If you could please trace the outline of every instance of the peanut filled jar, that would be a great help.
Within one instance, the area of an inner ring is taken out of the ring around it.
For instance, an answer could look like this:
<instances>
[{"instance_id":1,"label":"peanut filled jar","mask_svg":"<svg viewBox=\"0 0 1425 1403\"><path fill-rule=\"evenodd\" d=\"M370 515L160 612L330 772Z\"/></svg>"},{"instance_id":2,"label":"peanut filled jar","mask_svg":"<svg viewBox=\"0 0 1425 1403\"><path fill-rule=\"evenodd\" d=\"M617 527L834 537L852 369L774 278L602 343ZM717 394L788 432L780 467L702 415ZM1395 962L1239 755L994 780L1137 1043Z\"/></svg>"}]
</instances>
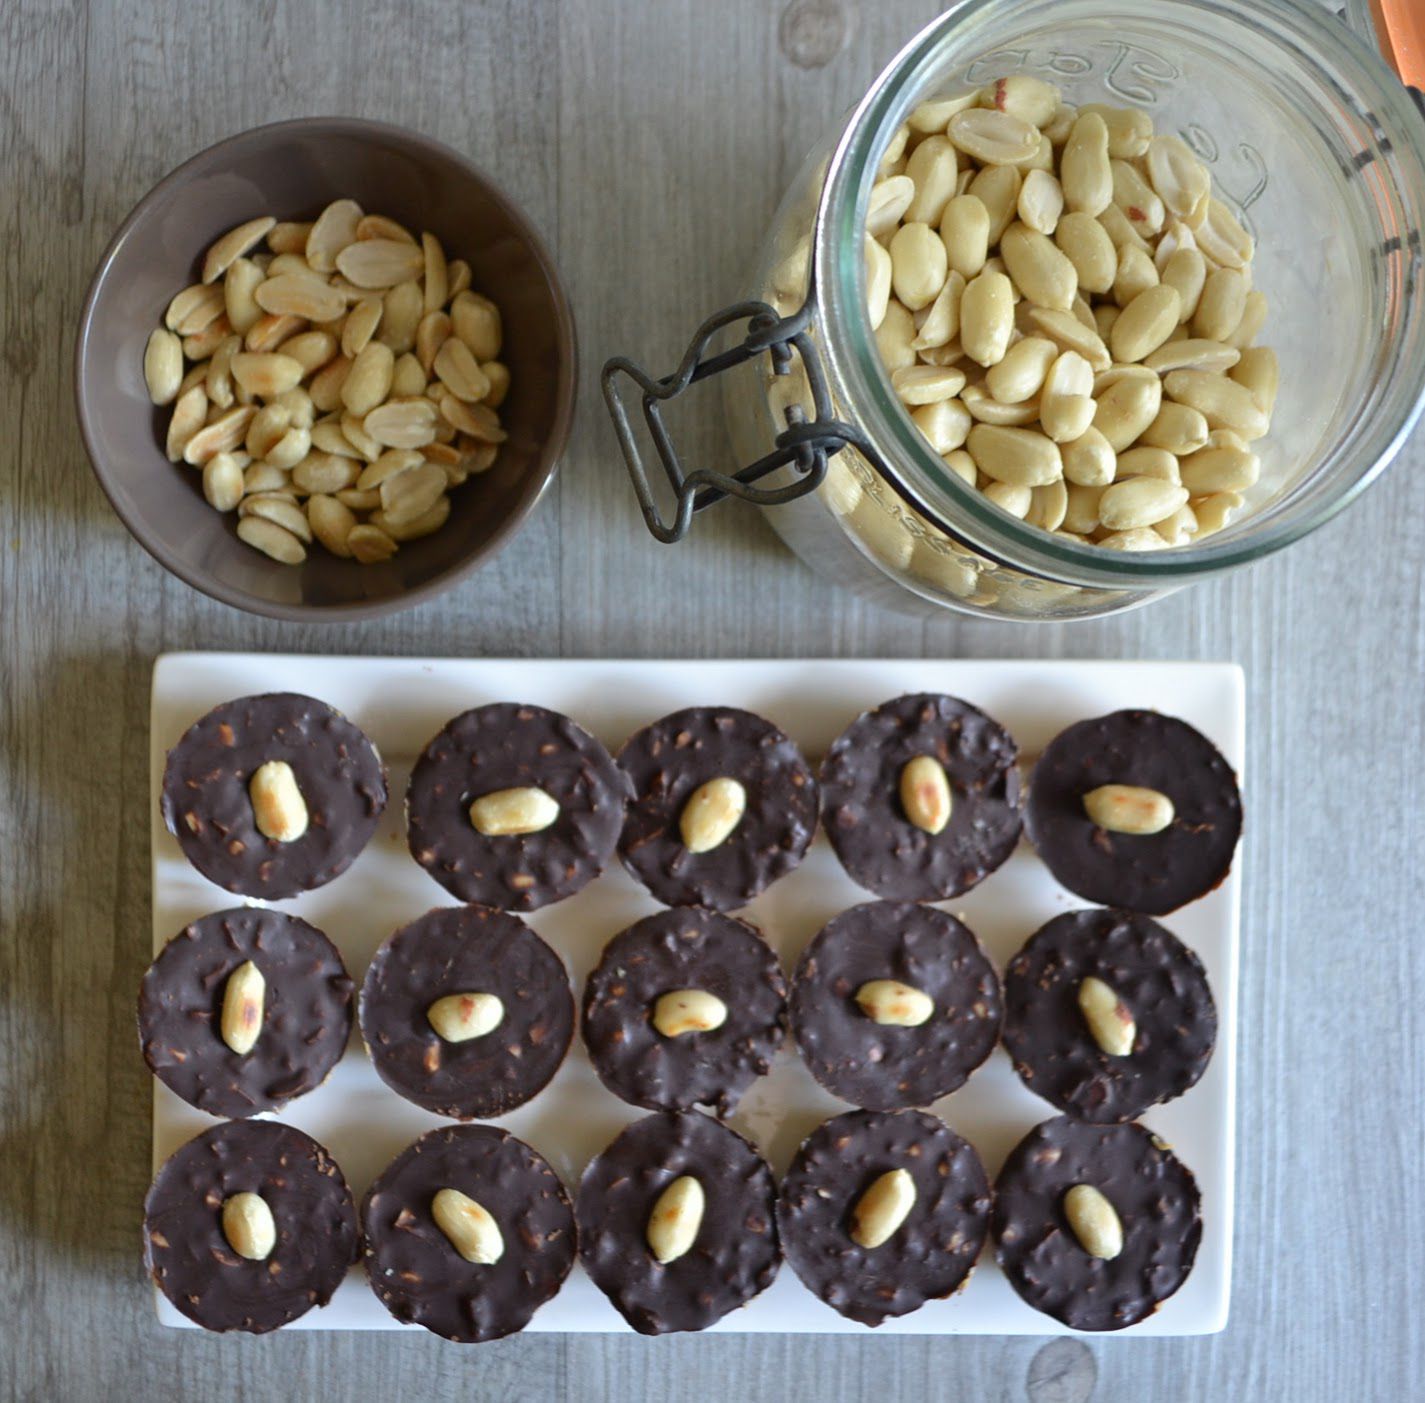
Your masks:
<instances>
[{"instance_id":1,"label":"peanut filled jar","mask_svg":"<svg viewBox=\"0 0 1425 1403\"><path fill-rule=\"evenodd\" d=\"M1105 615L1267 556L1326 522L1384 469L1419 416L1425 385L1425 311L1407 293L1420 272L1425 193L1425 120L1414 93L1337 20L1304 0L1245 0L1227 9L1190 0L1143 4L1060 0L961 0L924 30L890 64L838 132L812 154L776 216L747 301L706 323L679 372L656 381L625 361L609 362L604 385L650 528L663 540L679 539L696 511L729 494L755 502L799 555L832 578L886 604L1035 620ZM738 472L684 472L657 406L693 382L719 372ZM655 447L679 499L672 518L661 518L619 391L621 370L640 381ZM724 325L746 333L729 351L712 339Z\"/></svg>"}]
</instances>

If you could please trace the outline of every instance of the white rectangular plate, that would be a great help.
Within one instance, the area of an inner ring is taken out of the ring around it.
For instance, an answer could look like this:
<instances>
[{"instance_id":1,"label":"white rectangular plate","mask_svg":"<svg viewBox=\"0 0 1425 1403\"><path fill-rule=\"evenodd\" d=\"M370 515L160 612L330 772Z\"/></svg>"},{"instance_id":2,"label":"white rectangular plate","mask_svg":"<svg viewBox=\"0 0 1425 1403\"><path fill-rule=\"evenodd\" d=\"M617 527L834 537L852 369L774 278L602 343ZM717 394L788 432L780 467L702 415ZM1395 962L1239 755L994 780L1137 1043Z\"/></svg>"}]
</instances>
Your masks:
<instances>
[{"instance_id":1,"label":"white rectangular plate","mask_svg":"<svg viewBox=\"0 0 1425 1403\"><path fill-rule=\"evenodd\" d=\"M904 692L933 691L962 696L1004 723L1030 759L1067 723L1124 707L1150 707L1182 717L1207 735L1241 774L1245 754L1241 669L1227 664L929 661L546 661L434 660L198 653L165 655L155 664L150 721L154 950L196 917L238 902L192 870L158 815L164 755L192 722L216 704L250 693L287 690L318 696L346 714L374 740L390 769L392 801L372 842L343 877L281 906L313 922L336 942L358 984L375 949L395 928L451 898L409 857L404 839L402 800L411 764L428 739L461 710L493 701L527 701L568 713L614 749L638 727L674 709L695 704L735 704L766 716L791 734L815 765L832 739L858 712ZM1221 1331L1228 1312L1232 1225L1239 870L1223 886L1165 922L1204 960L1221 1016L1217 1053L1196 1088L1144 1118L1190 1165L1202 1189L1204 1232L1194 1272L1179 1293L1128 1335L1188 1335ZM357 1197L400 1148L443 1121L394 1095L376 1078L356 1037L326 1086L293 1103L283 1117L329 1146ZM573 1193L585 1164L625 1125L643 1114L600 1086L577 1035L569 1057L549 1089L500 1122L549 1157ZM944 904L976 930L1000 968L1045 920L1085 904L1059 886L1023 843L1002 869L962 899ZM824 837L818 836L803 865L746 909L791 970L801 949L832 915L869 897L841 871ZM611 870L575 897L533 914L529 922L566 959L577 997L606 940L658 906L623 870ZM848 1109L817 1086L792 1050L782 1051L770 1075L753 1086L730 1123L755 1141L781 1177L801 1140L823 1119ZM975 1145L992 1177L1017 1139L1054 1110L1022 1087L1000 1048L963 1088L932 1108ZM880 1333L1063 1334L1063 1329L1016 1297L987 1250L963 1293L881 1326ZM770 1290L712 1328L732 1331L865 1332L808 1293L785 1265ZM560 1294L537 1313L529 1329L540 1331L624 1331L624 1322L578 1267ZM326 1308L311 1311L291 1328L386 1329L398 1327L355 1270ZM154 1082L154 1164L214 1121ZM171 1325L189 1324L160 1297L159 1318Z\"/></svg>"}]
</instances>

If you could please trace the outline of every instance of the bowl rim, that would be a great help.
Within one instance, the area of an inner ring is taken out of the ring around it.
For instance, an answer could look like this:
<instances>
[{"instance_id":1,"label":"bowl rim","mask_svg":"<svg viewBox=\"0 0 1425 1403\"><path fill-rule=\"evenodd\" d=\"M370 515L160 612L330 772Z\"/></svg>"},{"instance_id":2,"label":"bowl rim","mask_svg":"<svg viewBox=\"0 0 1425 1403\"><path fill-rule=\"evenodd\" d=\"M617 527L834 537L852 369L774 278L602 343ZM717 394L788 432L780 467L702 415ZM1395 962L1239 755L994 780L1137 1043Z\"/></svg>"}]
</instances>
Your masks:
<instances>
[{"instance_id":1,"label":"bowl rim","mask_svg":"<svg viewBox=\"0 0 1425 1403\"><path fill-rule=\"evenodd\" d=\"M571 433L578 383L578 346L573 311L562 278L545 242L528 218L488 173L451 146L421 133L392 123L342 116L316 116L284 120L246 129L196 151L150 188L130 210L106 245L96 265L80 312L71 372L76 415L89 464L113 510L137 542L161 566L198 591L235 609L288 622L333 623L372 619L400 612L448 591L495 556L524 523L554 479ZM125 509L111 483L114 471L98 451L84 377L97 300L120 249L159 194L183 182L194 167L232 149L270 139L298 129L329 135L379 136L413 146L419 154L442 157L484 188L515 226L545 278L553 302L560 371L552 422L526 494L480 549L428 580L381 600L337 604L285 603L269 600L192 567L156 539L142 515Z\"/></svg>"}]
</instances>

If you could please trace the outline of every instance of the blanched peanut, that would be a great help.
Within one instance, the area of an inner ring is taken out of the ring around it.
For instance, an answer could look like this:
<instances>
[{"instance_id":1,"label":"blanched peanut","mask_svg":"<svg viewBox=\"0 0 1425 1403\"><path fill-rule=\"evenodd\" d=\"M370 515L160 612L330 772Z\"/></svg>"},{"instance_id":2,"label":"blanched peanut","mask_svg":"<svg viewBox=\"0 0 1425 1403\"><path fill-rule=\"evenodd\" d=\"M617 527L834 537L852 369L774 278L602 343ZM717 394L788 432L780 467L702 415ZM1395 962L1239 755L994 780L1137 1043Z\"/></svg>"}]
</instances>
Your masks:
<instances>
[{"instance_id":1,"label":"blanched peanut","mask_svg":"<svg viewBox=\"0 0 1425 1403\"><path fill-rule=\"evenodd\" d=\"M1152 140L1146 152L1148 177L1153 189L1173 213L1187 219L1208 195L1211 181L1207 170L1181 138L1173 135L1161 135Z\"/></svg>"},{"instance_id":2,"label":"blanched peanut","mask_svg":"<svg viewBox=\"0 0 1425 1403\"><path fill-rule=\"evenodd\" d=\"M1151 379L1136 376L1120 380L1105 390L1098 399L1094 419L1094 427L1101 432L1116 453L1128 448L1155 419L1161 406L1163 388L1156 376Z\"/></svg>"},{"instance_id":3,"label":"blanched peanut","mask_svg":"<svg viewBox=\"0 0 1425 1403\"><path fill-rule=\"evenodd\" d=\"M922 365L913 365L894 371L892 375L893 387L902 403L913 406L923 406L950 399L959 394L967 381L964 372L953 367L938 367Z\"/></svg>"},{"instance_id":4,"label":"blanched peanut","mask_svg":"<svg viewBox=\"0 0 1425 1403\"><path fill-rule=\"evenodd\" d=\"M921 222L930 225L938 224L948 201L955 192L958 171L956 148L944 134L925 137L908 158L905 174L914 184L915 194L904 214L906 223Z\"/></svg>"},{"instance_id":5,"label":"blanched peanut","mask_svg":"<svg viewBox=\"0 0 1425 1403\"><path fill-rule=\"evenodd\" d=\"M1266 322L1268 303L1265 294L1255 289L1248 292L1245 302L1242 317L1237 327L1227 339L1229 345L1240 349L1250 347Z\"/></svg>"},{"instance_id":6,"label":"blanched peanut","mask_svg":"<svg viewBox=\"0 0 1425 1403\"><path fill-rule=\"evenodd\" d=\"M980 90L978 98L979 105L1005 112L1036 127L1044 127L1052 118L1060 103L1060 92L1053 84L1027 75L1011 75L1000 79Z\"/></svg>"},{"instance_id":7,"label":"blanched peanut","mask_svg":"<svg viewBox=\"0 0 1425 1403\"><path fill-rule=\"evenodd\" d=\"M972 423L969 411L960 400L948 399L916 408L910 417L937 454L943 455L961 447L967 438Z\"/></svg>"},{"instance_id":8,"label":"blanched peanut","mask_svg":"<svg viewBox=\"0 0 1425 1403\"><path fill-rule=\"evenodd\" d=\"M1147 446L1162 448L1180 457L1197 451L1208 443L1209 427L1201 413L1189 407L1169 401L1163 403L1157 416L1141 436L1141 443Z\"/></svg>"},{"instance_id":9,"label":"blanched peanut","mask_svg":"<svg viewBox=\"0 0 1425 1403\"><path fill-rule=\"evenodd\" d=\"M1134 477L1147 477L1176 484L1181 480L1178 460L1175 455L1162 448L1143 446L1137 446L1118 454L1116 474L1118 480Z\"/></svg>"},{"instance_id":10,"label":"blanched peanut","mask_svg":"<svg viewBox=\"0 0 1425 1403\"><path fill-rule=\"evenodd\" d=\"M1164 390L1171 399L1196 409L1203 414L1210 427L1230 429L1249 441L1264 435L1269 425L1268 416L1257 404L1250 391L1228 377L1199 370L1173 370L1164 377Z\"/></svg>"},{"instance_id":11,"label":"blanched peanut","mask_svg":"<svg viewBox=\"0 0 1425 1403\"><path fill-rule=\"evenodd\" d=\"M1180 318L1184 321L1190 320L1197 310L1207 277L1206 261L1198 249L1185 247L1177 250L1166 261L1161 270L1161 280L1164 285L1175 287L1180 297Z\"/></svg>"},{"instance_id":12,"label":"blanched peanut","mask_svg":"<svg viewBox=\"0 0 1425 1403\"><path fill-rule=\"evenodd\" d=\"M885 316L892 286L892 262L887 249L868 235L863 242L866 267L867 305L870 324L873 330L878 330Z\"/></svg>"},{"instance_id":13,"label":"blanched peanut","mask_svg":"<svg viewBox=\"0 0 1425 1403\"><path fill-rule=\"evenodd\" d=\"M1112 160L1113 201L1123 212L1135 230L1142 235L1151 236L1161 231L1166 215L1164 204L1143 178L1135 167L1122 160Z\"/></svg>"},{"instance_id":14,"label":"blanched peanut","mask_svg":"<svg viewBox=\"0 0 1425 1403\"><path fill-rule=\"evenodd\" d=\"M1064 148L1061 163L1060 177L1067 206L1071 211L1098 215L1111 204L1113 191L1113 182L1108 151L1108 133L1103 118L1094 113L1081 110Z\"/></svg>"},{"instance_id":15,"label":"blanched peanut","mask_svg":"<svg viewBox=\"0 0 1425 1403\"><path fill-rule=\"evenodd\" d=\"M1041 422L1046 434L1061 445L1081 437L1091 425L1095 409L1093 398L1093 372L1087 361L1075 351L1065 351L1058 355L1045 376L1040 403ZM1037 338L1027 338L1024 344Z\"/></svg>"},{"instance_id":16,"label":"blanched peanut","mask_svg":"<svg viewBox=\"0 0 1425 1403\"><path fill-rule=\"evenodd\" d=\"M1027 486L992 481L984 490L983 495L1002 509L1016 518L1023 519L1027 516L1033 504L1033 489Z\"/></svg>"},{"instance_id":17,"label":"blanched peanut","mask_svg":"<svg viewBox=\"0 0 1425 1403\"><path fill-rule=\"evenodd\" d=\"M992 397L984 383L968 383L961 393L960 401L976 421L997 426L1022 427L1033 424L1039 416L1039 404L1036 398L1020 404L1003 404Z\"/></svg>"},{"instance_id":18,"label":"blanched peanut","mask_svg":"<svg viewBox=\"0 0 1425 1403\"><path fill-rule=\"evenodd\" d=\"M945 346L959 336L960 306L967 280L959 271L952 268L941 291L929 308L917 318L918 330L911 347L918 351L932 350Z\"/></svg>"},{"instance_id":19,"label":"blanched peanut","mask_svg":"<svg viewBox=\"0 0 1425 1403\"><path fill-rule=\"evenodd\" d=\"M1032 170L1024 177L1017 202L1017 210L1020 220L1028 227L1047 236L1054 235L1064 207L1064 196L1058 180L1049 170Z\"/></svg>"},{"instance_id":20,"label":"blanched peanut","mask_svg":"<svg viewBox=\"0 0 1425 1403\"><path fill-rule=\"evenodd\" d=\"M1062 461L1059 448L1045 435L1026 429L977 424L969 432L967 447L979 470L995 480L1012 486L1041 487L1062 477Z\"/></svg>"},{"instance_id":21,"label":"blanched peanut","mask_svg":"<svg viewBox=\"0 0 1425 1403\"><path fill-rule=\"evenodd\" d=\"M1086 534L1094 530L1099 524L1098 507L1104 489L1104 485L1083 485L1071 481L1066 484L1066 511L1060 527L1078 534Z\"/></svg>"},{"instance_id":22,"label":"blanched peanut","mask_svg":"<svg viewBox=\"0 0 1425 1403\"><path fill-rule=\"evenodd\" d=\"M1120 308L1125 308L1147 289L1159 285L1161 280L1150 256L1141 249L1129 247L1120 250L1119 263L1112 290L1114 300Z\"/></svg>"},{"instance_id":23,"label":"blanched peanut","mask_svg":"<svg viewBox=\"0 0 1425 1403\"><path fill-rule=\"evenodd\" d=\"M1001 361L989 369L985 379L986 387L996 400L1005 404L1017 404L1029 400L1040 392L1050 367L1058 356L1058 351L1053 342L1041 337L1027 337L1011 346ZM962 387L965 378L962 374L959 381Z\"/></svg>"},{"instance_id":24,"label":"blanched peanut","mask_svg":"<svg viewBox=\"0 0 1425 1403\"><path fill-rule=\"evenodd\" d=\"M1229 372L1229 377L1248 390L1257 406L1270 418L1274 409L1279 383L1279 366L1276 353L1269 347L1249 347L1242 351L1239 361Z\"/></svg>"},{"instance_id":25,"label":"blanched peanut","mask_svg":"<svg viewBox=\"0 0 1425 1403\"><path fill-rule=\"evenodd\" d=\"M907 175L897 175L879 181L871 190L866 227L868 233L877 239L892 234L905 215L916 193L915 182ZM807 235L773 274L773 285L776 290L791 295L800 295L806 288L810 239Z\"/></svg>"},{"instance_id":26,"label":"blanched peanut","mask_svg":"<svg viewBox=\"0 0 1425 1403\"><path fill-rule=\"evenodd\" d=\"M940 223L940 235L946 251L949 267L967 280L973 278L983 269L987 256L991 225L990 215L982 200L972 193L953 197L946 205Z\"/></svg>"},{"instance_id":27,"label":"blanched peanut","mask_svg":"<svg viewBox=\"0 0 1425 1403\"><path fill-rule=\"evenodd\" d=\"M990 218L989 243L996 244L1016 215L1018 195L1023 180L1020 173L1014 166L988 166L979 172L970 183L967 193L979 199L986 209Z\"/></svg>"},{"instance_id":28,"label":"blanched peanut","mask_svg":"<svg viewBox=\"0 0 1425 1403\"><path fill-rule=\"evenodd\" d=\"M1030 308L1028 315L1031 323L1063 350L1072 350L1082 356L1094 370L1107 369L1112 363L1108 348L1096 329L1087 328L1073 314L1035 306Z\"/></svg>"},{"instance_id":29,"label":"blanched peanut","mask_svg":"<svg viewBox=\"0 0 1425 1403\"><path fill-rule=\"evenodd\" d=\"M985 271L969 281L961 300L960 315L960 341L968 357L986 368L998 363L1005 355L1014 326L1013 300L1010 279L1002 273Z\"/></svg>"},{"instance_id":30,"label":"blanched peanut","mask_svg":"<svg viewBox=\"0 0 1425 1403\"><path fill-rule=\"evenodd\" d=\"M917 357L912 345L915 335L914 321L911 312L897 300L893 298L888 303L885 314L875 333L875 337L881 360L892 374L895 370L915 365Z\"/></svg>"},{"instance_id":31,"label":"blanched peanut","mask_svg":"<svg viewBox=\"0 0 1425 1403\"><path fill-rule=\"evenodd\" d=\"M1133 159L1145 155L1153 136L1153 123L1150 114L1138 108L1118 108L1100 104L1085 104L1078 111L1098 115L1104 120L1107 131L1109 155L1119 161Z\"/></svg>"},{"instance_id":32,"label":"blanched peanut","mask_svg":"<svg viewBox=\"0 0 1425 1403\"><path fill-rule=\"evenodd\" d=\"M1176 289L1161 285L1155 285L1144 290L1126 306L1112 328L1109 340L1110 349L1116 361L1126 363L1138 362L1162 345L1179 323L1180 297Z\"/></svg>"},{"instance_id":33,"label":"blanched peanut","mask_svg":"<svg viewBox=\"0 0 1425 1403\"><path fill-rule=\"evenodd\" d=\"M1185 457L1181 462L1182 483L1193 496L1210 495L1214 493L1242 491L1254 485L1259 475L1259 460L1250 450L1232 447L1208 447Z\"/></svg>"},{"instance_id":34,"label":"blanched peanut","mask_svg":"<svg viewBox=\"0 0 1425 1403\"><path fill-rule=\"evenodd\" d=\"M1048 237L1020 223L1014 223L1004 234L999 247L1009 275L1029 300L1037 305L1067 311L1072 307L1077 290L1077 274L1071 261Z\"/></svg>"},{"instance_id":35,"label":"blanched peanut","mask_svg":"<svg viewBox=\"0 0 1425 1403\"><path fill-rule=\"evenodd\" d=\"M1118 253L1102 224L1093 216L1081 211L1062 215L1054 231L1055 243L1074 265L1080 291L1102 294L1110 290L1117 272Z\"/></svg>"},{"instance_id":36,"label":"blanched peanut","mask_svg":"<svg viewBox=\"0 0 1425 1403\"><path fill-rule=\"evenodd\" d=\"M1206 279L1196 311L1191 322L1191 332L1194 337L1226 342L1240 323L1245 309L1248 287L1246 279L1240 271L1222 267L1209 275Z\"/></svg>"},{"instance_id":37,"label":"blanched peanut","mask_svg":"<svg viewBox=\"0 0 1425 1403\"><path fill-rule=\"evenodd\" d=\"M948 270L946 246L935 230L925 223L914 222L902 225L891 239L889 250L892 268L892 287L896 297L907 309L914 311L929 305L943 288Z\"/></svg>"}]
</instances>

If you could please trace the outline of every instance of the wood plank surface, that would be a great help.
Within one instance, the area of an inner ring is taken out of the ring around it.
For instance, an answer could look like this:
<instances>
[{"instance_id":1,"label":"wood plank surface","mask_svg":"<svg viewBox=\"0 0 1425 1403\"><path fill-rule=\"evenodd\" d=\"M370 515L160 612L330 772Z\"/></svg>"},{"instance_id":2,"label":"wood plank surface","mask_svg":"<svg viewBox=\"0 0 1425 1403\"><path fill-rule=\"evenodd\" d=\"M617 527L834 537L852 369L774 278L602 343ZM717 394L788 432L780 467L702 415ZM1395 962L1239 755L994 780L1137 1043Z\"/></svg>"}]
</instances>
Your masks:
<instances>
[{"instance_id":1,"label":"wood plank surface","mask_svg":"<svg viewBox=\"0 0 1425 1403\"><path fill-rule=\"evenodd\" d=\"M598 364L615 351L671 365L700 318L738 293L777 201L807 149L936 6L929 0L533 0L224 4L211 0L7 0L0 17L0 916L0 1398L21 1400L492 1399L962 1399L1078 1403L1086 1399L1407 1399L1420 1391L1425 1204L1420 1166L1425 1133L1425 942L1418 931L1425 841L1425 438L1416 435L1389 476L1339 521L1276 560L1113 620L1068 626L1012 626L884 613L840 593L794 560L755 513L728 508L699 522L692 542L668 551L644 535L596 390ZM1235 659L1247 668L1250 723L1235 1282L1231 1323L1220 1337L1173 1341L715 1337L676 1339L528 1336L464 1352L425 1335L213 1337L158 1328L140 1263L139 1208L149 1175L149 1080L134 1042L133 998L148 950L147 689L154 654L188 647L481 655L668 656L968 655ZM171 579L130 539L93 482L74 422L69 384L74 325L93 264L121 216L165 172L210 141L263 121L327 111L381 117L449 141L495 173L552 241L578 315L584 368L573 443L559 480L511 550L453 594L371 625L300 627L246 617ZM726 461L719 410L709 398L678 422L693 457Z\"/></svg>"}]
</instances>

